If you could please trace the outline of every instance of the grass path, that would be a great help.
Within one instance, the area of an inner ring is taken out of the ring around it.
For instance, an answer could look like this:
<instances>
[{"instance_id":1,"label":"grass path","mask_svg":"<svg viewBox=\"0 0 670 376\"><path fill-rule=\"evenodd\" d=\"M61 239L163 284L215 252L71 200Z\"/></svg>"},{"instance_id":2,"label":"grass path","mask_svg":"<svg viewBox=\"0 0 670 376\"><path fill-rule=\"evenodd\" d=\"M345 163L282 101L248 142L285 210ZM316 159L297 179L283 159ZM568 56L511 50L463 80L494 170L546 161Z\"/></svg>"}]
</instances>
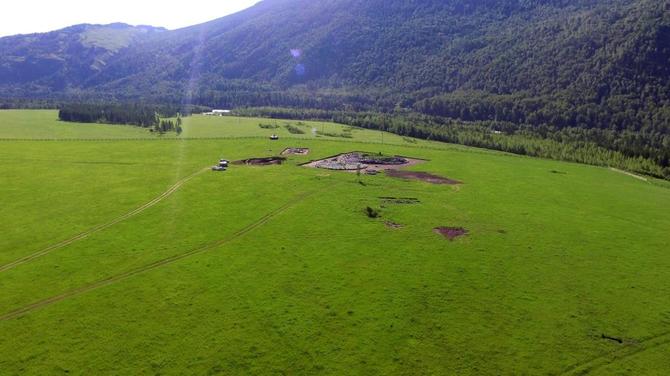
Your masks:
<instances>
[{"instance_id":1,"label":"grass path","mask_svg":"<svg viewBox=\"0 0 670 376\"><path fill-rule=\"evenodd\" d=\"M154 206L172 194L187 182L196 176L208 170L209 166L200 170L178 181L167 190L152 200L139 207L108 222L91 228L75 236L51 245L34 253L23 257L0 267L0 272L4 272L29 262L83 239L93 234L109 228L138 214Z\"/></svg>"},{"instance_id":2,"label":"grass path","mask_svg":"<svg viewBox=\"0 0 670 376\"><path fill-rule=\"evenodd\" d=\"M298 195L280 207L266 214L255 221L223 239L215 241L203 246L184 253L165 258L128 271L105 278L87 285L76 288L61 294L44 299L14 310L4 314L0 315L0 321L5 321L20 317L31 312L81 294L122 281L136 275L140 274L168 265L172 264L181 260L210 250L223 245L241 237L259 227L278 215L307 198L319 192L321 190L315 190Z\"/></svg>"}]
</instances>

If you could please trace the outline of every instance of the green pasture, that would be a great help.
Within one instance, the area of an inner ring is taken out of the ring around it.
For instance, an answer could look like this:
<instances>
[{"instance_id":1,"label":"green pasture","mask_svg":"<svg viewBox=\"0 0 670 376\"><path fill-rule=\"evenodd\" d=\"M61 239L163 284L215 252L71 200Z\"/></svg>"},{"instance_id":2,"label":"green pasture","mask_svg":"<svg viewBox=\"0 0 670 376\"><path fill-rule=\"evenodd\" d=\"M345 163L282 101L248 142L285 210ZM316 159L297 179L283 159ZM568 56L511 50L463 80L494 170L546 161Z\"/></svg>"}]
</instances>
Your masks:
<instances>
[{"instance_id":1,"label":"green pasture","mask_svg":"<svg viewBox=\"0 0 670 376\"><path fill-rule=\"evenodd\" d=\"M183 138L163 138L129 126L58 123L55 111L1 111L0 120L0 375L172 375L255 374L396 375L665 374L670 372L670 194L667 185L644 181L604 168L537 159L425 141L414 142L395 136L366 130L351 130L352 138L315 136L310 128L338 134L348 127L334 124L305 122L306 134L290 134L279 119L276 131L257 127L275 120L195 117L185 119ZM353 150L416 157L427 161L411 168L463 181L454 186L305 168L301 163ZM277 155L286 147L310 147L309 156L290 156L281 167L235 166L220 174L206 169L222 158L233 160ZM433 231L436 226L465 227L469 234L450 242ZM399 204L385 202L381 197L415 198L419 204ZM380 210L381 218L371 219L364 214L367 206ZM269 141L267 133L280 135L280 141ZM386 221L403 226L391 229Z\"/></svg>"}]
</instances>

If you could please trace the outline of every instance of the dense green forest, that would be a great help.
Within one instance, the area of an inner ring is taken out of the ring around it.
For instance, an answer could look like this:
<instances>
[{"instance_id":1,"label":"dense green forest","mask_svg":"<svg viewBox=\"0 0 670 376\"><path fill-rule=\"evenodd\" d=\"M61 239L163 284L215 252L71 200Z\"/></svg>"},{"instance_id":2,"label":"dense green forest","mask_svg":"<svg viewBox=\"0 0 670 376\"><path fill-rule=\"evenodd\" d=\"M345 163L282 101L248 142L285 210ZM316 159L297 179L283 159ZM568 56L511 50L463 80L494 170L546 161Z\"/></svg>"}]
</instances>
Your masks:
<instances>
[{"instance_id":1,"label":"dense green forest","mask_svg":"<svg viewBox=\"0 0 670 376\"><path fill-rule=\"evenodd\" d=\"M133 125L149 129L153 132L163 133L175 131L178 135L182 133L182 126L181 114L175 111L176 107L163 106L133 105L114 105L84 104L69 104L61 106L58 114L59 120L71 122L116 124ZM176 122L169 120L162 120L160 116L167 117L177 117Z\"/></svg>"}]
</instances>

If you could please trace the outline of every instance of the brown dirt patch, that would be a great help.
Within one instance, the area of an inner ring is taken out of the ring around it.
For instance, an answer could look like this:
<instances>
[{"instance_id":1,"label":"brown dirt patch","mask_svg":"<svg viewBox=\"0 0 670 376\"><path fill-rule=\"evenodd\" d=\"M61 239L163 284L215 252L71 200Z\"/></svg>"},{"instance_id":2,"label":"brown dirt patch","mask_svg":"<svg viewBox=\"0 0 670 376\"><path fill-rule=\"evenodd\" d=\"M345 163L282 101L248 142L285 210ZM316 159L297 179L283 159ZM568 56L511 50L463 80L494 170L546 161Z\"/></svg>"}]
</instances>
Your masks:
<instances>
[{"instance_id":1,"label":"brown dirt patch","mask_svg":"<svg viewBox=\"0 0 670 376\"><path fill-rule=\"evenodd\" d=\"M438 227L434 229L434 232L443 236L451 241L459 237L464 236L468 234L468 230L461 227Z\"/></svg>"},{"instance_id":2,"label":"brown dirt patch","mask_svg":"<svg viewBox=\"0 0 670 376\"><path fill-rule=\"evenodd\" d=\"M241 165L254 165L259 166L276 165L280 165L287 159L283 157L266 157L264 158L253 158L239 161L235 161L234 164Z\"/></svg>"},{"instance_id":3,"label":"brown dirt patch","mask_svg":"<svg viewBox=\"0 0 670 376\"><path fill-rule=\"evenodd\" d=\"M282 151L281 155L308 155L310 151L310 149L306 148L287 148L283 151Z\"/></svg>"},{"instance_id":4,"label":"brown dirt patch","mask_svg":"<svg viewBox=\"0 0 670 376\"><path fill-rule=\"evenodd\" d=\"M424 172L410 171L388 170L385 173L389 176L403 179L412 180L418 180L426 182L433 184L442 184L453 185L462 184L462 182L448 178L443 177Z\"/></svg>"}]
</instances>

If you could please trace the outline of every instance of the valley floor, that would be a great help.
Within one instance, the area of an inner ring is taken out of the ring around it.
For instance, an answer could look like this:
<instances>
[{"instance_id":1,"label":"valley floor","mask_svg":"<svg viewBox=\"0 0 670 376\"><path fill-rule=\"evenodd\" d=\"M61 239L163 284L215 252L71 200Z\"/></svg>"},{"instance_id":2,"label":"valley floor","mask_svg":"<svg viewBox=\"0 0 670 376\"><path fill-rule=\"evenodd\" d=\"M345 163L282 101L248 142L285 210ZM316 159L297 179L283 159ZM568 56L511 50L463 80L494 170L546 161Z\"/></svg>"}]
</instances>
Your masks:
<instances>
[{"instance_id":1,"label":"valley floor","mask_svg":"<svg viewBox=\"0 0 670 376\"><path fill-rule=\"evenodd\" d=\"M157 137L141 129L122 126L60 123L54 111L0 111L0 329L0 375L102 374L559 374L662 374L670 372L670 270L670 188L603 168L522 157L451 145L409 140L376 132L323 123L294 124L306 132L292 135L279 120L277 130L258 127L267 119L186 118L183 137ZM427 161L407 168L463 182L451 185L302 167L303 163L352 151L401 155ZM233 165L225 173L208 170L221 158L232 160L277 156L287 148L310 148L309 155L288 155L283 165L261 166ZM434 231L442 227L468 230L451 241ZM316 136L314 129L351 134L351 138ZM376 219L366 215L368 206L380 214ZM281 136L277 142L267 138L272 132Z\"/></svg>"}]
</instances>

